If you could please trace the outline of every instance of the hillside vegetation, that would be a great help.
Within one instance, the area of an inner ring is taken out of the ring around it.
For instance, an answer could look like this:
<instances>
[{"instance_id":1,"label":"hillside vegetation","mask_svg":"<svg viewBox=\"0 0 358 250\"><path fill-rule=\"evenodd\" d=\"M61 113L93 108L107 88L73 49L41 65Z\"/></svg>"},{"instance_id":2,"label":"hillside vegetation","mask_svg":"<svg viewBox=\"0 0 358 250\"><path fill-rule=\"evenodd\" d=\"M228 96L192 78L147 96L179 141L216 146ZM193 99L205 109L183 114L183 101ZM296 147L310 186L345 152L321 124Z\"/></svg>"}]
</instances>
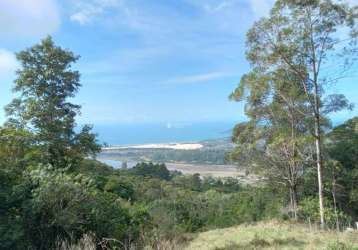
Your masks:
<instances>
[{"instance_id":1,"label":"hillside vegetation","mask_svg":"<svg viewBox=\"0 0 358 250\"><path fill-rule=\"evenodd\" d=\"M244 185L239 178L230 177L220 178L170 171L164 163L140 162L132 168L115 169L94 159L102 149L90 125L78 126L76 119L80 113L81 106L71 102L81 87L80 73L72 67L79 57L72 52L56 45L50 36L15 55L20 65L14 84L15 97L6 107L7 121L0 128L0 250L110 249L131 250L211 249L215 250L252 249L321 249L334 250L357 249L358 239L357 230L348 233L346 228L356 226L358 219L358 116L332 128L327 114L352 107L343 95L324 95L326 78L319 74L319 69L336 47L335 31L343 25L353 28L358 15L358 8L328 0L293 1L289 0L277 0L269 17L258 21L248 33L248 58L253 70L243 76L238 87L230 96L233 100L246 102L245 109L248 120L237 125L233 131L232 141L236 144L227 156L223 150L229 143L214 143L209 151L198 152L182 151L193 155L169 155L178 151L167 151L168 155L158 156L158 160L185 158L189 161L217 161L230 160L263 177L253 185ZM358 36L358 29L351 29L352 39ZM352 46L352 53L358 49ZM309 223L313 228L304 227Z\"/></svg>"},{"instance_id":2,"label":"hillside vegetation","mask_svg":"<svg viewBox=\"0 0 358 250\"><path fill-rule=\"evenodd\" d=\"M304 225L280 222L276 221L270 221L268 222L262 222L255 224L246 224L224 229L219 229L201 233L184 249L187 250L236 250L243 249L247 250L254 249L284 249L291 250L298 249L317 250L322 249L333 250L358 249L358 232L350 232L338 233L334 231L321 231L314 229L310 229Z\"/></svg>"}]
</instances>

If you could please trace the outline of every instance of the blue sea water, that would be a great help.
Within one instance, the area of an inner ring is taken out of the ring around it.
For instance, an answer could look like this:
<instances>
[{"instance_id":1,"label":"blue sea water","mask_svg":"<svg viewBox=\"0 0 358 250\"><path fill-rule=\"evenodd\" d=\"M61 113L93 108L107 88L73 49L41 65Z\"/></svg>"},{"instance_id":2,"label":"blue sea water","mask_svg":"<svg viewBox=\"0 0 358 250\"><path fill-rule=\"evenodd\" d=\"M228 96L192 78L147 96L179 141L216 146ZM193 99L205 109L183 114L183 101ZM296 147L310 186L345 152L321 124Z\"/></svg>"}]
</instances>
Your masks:
<instances>
[{"instance_id":1,"label":"blue sea water","mask_svg":"<svg viewBox=\"0 0 358 250\"><path fill-rule=\"evenodd\" d=\"M202 122L200 123L172 123L163 124L165 123L151 124L122 124L100 125L94 125L94 130L98 135L99 141L102 143L106 143L110 145L131 145L136 144L159 143L188 142L193 142L205 140L222 138L231 136L231 132L236 122Z\"/></svg>"}]
</instances>

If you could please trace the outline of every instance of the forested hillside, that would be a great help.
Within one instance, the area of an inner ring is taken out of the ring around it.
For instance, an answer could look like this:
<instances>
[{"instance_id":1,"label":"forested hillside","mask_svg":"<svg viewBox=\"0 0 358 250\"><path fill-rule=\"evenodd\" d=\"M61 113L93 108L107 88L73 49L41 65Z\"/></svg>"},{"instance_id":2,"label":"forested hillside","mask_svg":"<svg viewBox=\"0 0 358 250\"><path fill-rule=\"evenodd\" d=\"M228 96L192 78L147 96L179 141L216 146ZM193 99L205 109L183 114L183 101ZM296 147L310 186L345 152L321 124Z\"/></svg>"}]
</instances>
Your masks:
<instances>
[{"instance_id":1,"label":"forested hillside","mask_svg":"<svg viewBox=\"0 0 358 250\"><path fill-rule=\"evenodd\" d=\"M101 147L91 125L78 126L76 122L82 106L72 102L81 87L80 74L74 65L80 57L56 44L50 36L16 54L19 66L14 83L15 98L5 107L7 119L0 129L0 249L52 249L56 250L79 249L199 249L207 243L211 249L357 249L358 191L358 117L354 117L335 127L330 123L329 114L354 107L344 95L327 93L328 87L349 73L357 58L357 8L340 2L325 0L300 1L278 0L268 16L257 21L247 34L247 58L251 66L250 71L242 77L238 86L229 97L235 101L245 102L246 120L233 128L232 143L207 142L209 147L199 152L141 152L140 157L155 161L182 161L229 162L245 168L248 174L253 173L262 177L257 182L245 185L235 177L219 178L169 171L164 163L145 162L136 164L133 168L115 169L96 160ZM328 74L322 69L332 63L340 70ZM343 38L336 36L339 29Z\"/></svg>"},{"instance_id":2,"label":"forested hillside","mask_svg":"<svg viewBox=\"0 0 358 250\"><path fill-rule=\"evenodd\" d=\"M68 101L80 89L79 72L71 69L71 64L79 58L71 52L55 45L50 36L36 45L17 54L18 59L22 64L14 88L20 95L6 107L8 121L0 130L0 172L1 184L0 243L1 249L61 249L72 244L91 244L103 249L140 249L146 247L158 248L165 241L178 241L185 240L185 234L211 228L230 226L247 221L258 220L278 214L279 197L274 197L267 187L242 187L236 179L201 178L198 174L185 176L178 172L169 172L164 164L141 163L130 169L117 170L89 158L95 156L101 148L91 130L91 126L86 125L79 132L75 132L75 118L81 107Z\"/></svg>"}]
</instances>

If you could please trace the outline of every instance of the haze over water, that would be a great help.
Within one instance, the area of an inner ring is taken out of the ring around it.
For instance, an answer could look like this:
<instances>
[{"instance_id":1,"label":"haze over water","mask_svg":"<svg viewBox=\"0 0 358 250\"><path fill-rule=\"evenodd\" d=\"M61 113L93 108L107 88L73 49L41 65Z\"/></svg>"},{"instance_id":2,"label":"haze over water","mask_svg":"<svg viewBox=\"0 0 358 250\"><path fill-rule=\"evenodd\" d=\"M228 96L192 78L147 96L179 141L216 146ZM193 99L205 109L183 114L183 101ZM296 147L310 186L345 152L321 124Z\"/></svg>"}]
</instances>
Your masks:
<instances>
[{"instance_id":1,"label":"haze over water","mask_svg":"<svg viewBox=\"0 0 358 250\"><path fill-rule=\"evenodd\" d=\"M231 136L231 132L236 122L226 122L213 122L187 123L172 123L134 124L95 125L94 128L95 132L98 133L100 142L112 145L127 145L136 144L159 143L190 142L222 138Z\"/></svg>"}]
</instances>

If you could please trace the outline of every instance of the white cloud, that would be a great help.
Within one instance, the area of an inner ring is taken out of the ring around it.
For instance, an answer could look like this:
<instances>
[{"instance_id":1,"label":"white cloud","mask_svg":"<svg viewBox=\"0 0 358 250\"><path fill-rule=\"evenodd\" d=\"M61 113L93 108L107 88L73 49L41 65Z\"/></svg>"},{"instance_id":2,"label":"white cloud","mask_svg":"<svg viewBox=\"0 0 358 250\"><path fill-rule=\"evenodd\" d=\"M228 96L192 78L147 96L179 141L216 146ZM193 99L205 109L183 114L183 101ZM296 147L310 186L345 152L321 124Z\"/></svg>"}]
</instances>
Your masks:
<instances>
[{"instance_id":1,"label":"white cloud","mask_svg":"<svg viewBox=\"0 0 358 250\"><path fill-rule=\"evenodd\" d=\"M183 76L170 79L164 82L164 84L180 84L197 83L206 82L222 78L234 75L232 73L224 72L210 72L208 73L200 74L187 76Z\"/></svg>"},{"instance_id":2,"label":"white cloud","mask_svg":"<svg viewBox=\"0 0 358 250\"><path fill-rule=\"evenodd\" d=\"M58 7L55 0L0 0L0 35L11 36L43 36L56 31L60 24L60 15Z\"/></svg>"},{"instance_id":3,"label":"white cloud","mask_svg":"<svg viewBox=\"0 0 358 250\"><path fill-rule=\"evenodd\" d=\"M224 77L222 72L212 72L212 69L226 69L231 72L235 71L234 61L244 53L242 44L245 38L245 32L254 20L249 0L182 0L174 4L170 1L122 0L104 2L97 0L81 1L68 13L72 13L72 21L83 25L94 24L102 27L107 31L119 34L123 37L130 37L135 43L126 45L124 41L118 41L118 51L111 51L108 55L91 58L91 62L84 63L81 68L84 76L104 74L119 77L124 74L135 82L144 75L152 77L151 81L164 85L187 83L203 82ZM175 65L187 65L191 67L192 72L211 72L205 74L190 76L191 72L182 72L184 76L167 80L170 76L175 76Z\"/></svg>"},{"instance_id":4,"label":"white cloud","mask_svg":"<svg viewBox=\"0 0 358 250\"><path fill-rule=\"evenodd\" d=\"M86 25L85 24L89 23L90 19L88 15L89 14L87 14L82 11L83 12L78 12L72 15L71 15L70 19L73 21L75 21L82 25Z\"/></svg>"},{"instance_id":5,"label":"white cloud","mask_svg":"<svg viewBox=\"0 0 358 250\"><path fill-rule=\"evenodd\" d=\"M3 76L4 74L9 75L13 74L16 69L18 65L15 56L12 52L9 51L4 49L0 49L0 72Z\"/></svg>"},{"instance_id":6,"label":"white cloud","mask_svg":"<svg viewBox=\"0 0 358 250\"><path fill-rule=\"evenodd\" d=\"M203 7L206 11L211 12L218 12L226 9L231 7L236 4L234 3L237 1L233 0L223 0L225 1L220 1L213 3L211 3L208 1L203 4Z\"/></svg>"},{"instance_id":7,"label":"white cloud","mask_svg":"<svg viewBox=\"0 0 358 250\"><path fill-rule=\"evenodd\" d=\"M121 1L119 0L89 0L85 1L78 1L76 6L75 9L75 13L74 13L70 16L70 20L77 22L81 25L85 25L90 23L98 17L102 15L107 11L105 10L111 10L109 9L121 6Z\"/></svg>"}]
</instances>

